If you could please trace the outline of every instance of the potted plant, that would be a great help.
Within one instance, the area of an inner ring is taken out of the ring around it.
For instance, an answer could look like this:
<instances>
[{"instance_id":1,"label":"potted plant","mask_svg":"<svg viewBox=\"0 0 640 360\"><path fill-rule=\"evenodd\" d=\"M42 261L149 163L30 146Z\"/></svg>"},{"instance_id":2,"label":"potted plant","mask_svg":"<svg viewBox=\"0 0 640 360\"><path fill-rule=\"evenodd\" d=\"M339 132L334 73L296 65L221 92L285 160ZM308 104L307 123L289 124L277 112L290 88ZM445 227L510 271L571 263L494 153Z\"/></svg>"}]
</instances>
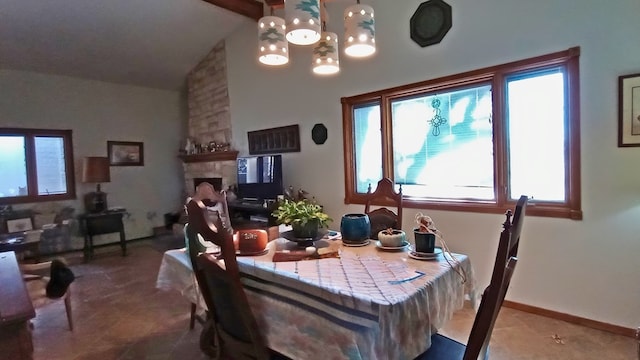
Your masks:
<instances>
[{"instance_id":1,"label":"potted plant","mask_svg":"<svg viewBox=\"0 0 640 360\"><path fill-rule=\"evenodd\" d=\"M286 199L279 203L277 209L271 214L277 219L278 223L292 226L294 236L298 238L316 238L319 228L327 226L332 220L327 214L323 212L321 206L307 199L295 200Z\"/></svg>"},{"instance_id":2,"label":"potted plant","mask_svg":"<svg viewBox=\"0 0 640 360\"><path fill-rule=\"evenodd\" d=\"M382 246L391 247L401 247L405 244L406 240L406 235L404 231L396 229L388 228L383 230L378 233L378 238Z\"/></svg>"}]
</instances>

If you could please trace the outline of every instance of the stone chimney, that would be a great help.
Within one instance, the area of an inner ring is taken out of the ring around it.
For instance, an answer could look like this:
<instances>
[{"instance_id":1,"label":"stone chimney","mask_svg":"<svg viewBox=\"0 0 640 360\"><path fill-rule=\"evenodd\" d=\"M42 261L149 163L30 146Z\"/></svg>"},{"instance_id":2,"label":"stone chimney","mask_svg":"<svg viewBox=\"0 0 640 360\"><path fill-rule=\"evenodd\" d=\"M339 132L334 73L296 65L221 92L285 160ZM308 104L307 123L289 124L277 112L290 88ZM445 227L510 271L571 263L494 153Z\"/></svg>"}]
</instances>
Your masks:
<instances>
[{"instance_id":1,"label":"stone chimney","mask_svg":"<svg viewBox=\"0 0 640 360\"><path fill-rule=\"evenodd\" d=\"M188 136L197 143L206 145L213 141L218 144L231 143L231 128L230 105L227 82L225 42L221 40L187 76L188 96ZM236 160L224 160L222 161L210 161L183 163L185 178L185 188L188 195L193 195L193 178L211 178L218 177L222 178L222 186L225 190L228 186L236 183Z\"/></svg>"}]
</instances>

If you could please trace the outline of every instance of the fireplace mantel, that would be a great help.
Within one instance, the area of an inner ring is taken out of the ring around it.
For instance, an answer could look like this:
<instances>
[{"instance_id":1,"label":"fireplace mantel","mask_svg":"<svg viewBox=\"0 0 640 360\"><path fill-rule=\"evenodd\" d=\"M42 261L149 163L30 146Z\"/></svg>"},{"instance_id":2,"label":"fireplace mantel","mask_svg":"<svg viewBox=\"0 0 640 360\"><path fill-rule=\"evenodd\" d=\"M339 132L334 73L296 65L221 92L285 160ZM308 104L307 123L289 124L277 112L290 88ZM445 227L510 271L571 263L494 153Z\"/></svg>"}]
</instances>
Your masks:
<instances>
[{"instance_id":1,"label":"fireplace mantel","mask_svg":"<svg viewBox=\"0 0 640 360\"><path fill-rule=\"evenodd\" d=\"M184 163L205 162L226 161L233 160L237 160L238 151L220 151L214 152L188 155L184 154L177 155Z\"/></svg>"}]
</instances>

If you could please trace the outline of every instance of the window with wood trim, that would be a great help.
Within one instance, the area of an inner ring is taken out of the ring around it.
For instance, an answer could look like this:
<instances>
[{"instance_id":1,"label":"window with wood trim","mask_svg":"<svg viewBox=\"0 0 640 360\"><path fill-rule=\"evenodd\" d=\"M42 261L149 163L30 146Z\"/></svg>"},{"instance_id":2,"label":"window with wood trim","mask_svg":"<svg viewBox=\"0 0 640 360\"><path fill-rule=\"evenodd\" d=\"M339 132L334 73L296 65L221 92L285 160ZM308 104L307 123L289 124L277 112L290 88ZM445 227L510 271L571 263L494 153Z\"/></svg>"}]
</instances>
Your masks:
<instances>
[{"instance_id":1,"label":"window with wood trim","mask_svg":"<svg viewBox=\"0 0 640 360\"><path fill-rule=\"evenodd\" d=\"M75 189L73 159L72 130L64 130L26 129L16 128L0 128L0 192L0 204L10 204L71 199L76 198Z\"/></svg>"},{"instance_id":2,"label":"window with wood trim","mask_svg":"<svg viewBox=\"0 0 640 360\"><path fill-rule=\"evenodd\" d=\"M521 194L531 197L529 215L582 219L580 180L579 47L563 51L464 73L354 96L342 98L345 163L345 203L363 204L369 183L374 190L379 179L386 176L394 181L396 189L402 184L405 206L415 208L500 213L514 206Z\"/></svg>"}]
</instances>

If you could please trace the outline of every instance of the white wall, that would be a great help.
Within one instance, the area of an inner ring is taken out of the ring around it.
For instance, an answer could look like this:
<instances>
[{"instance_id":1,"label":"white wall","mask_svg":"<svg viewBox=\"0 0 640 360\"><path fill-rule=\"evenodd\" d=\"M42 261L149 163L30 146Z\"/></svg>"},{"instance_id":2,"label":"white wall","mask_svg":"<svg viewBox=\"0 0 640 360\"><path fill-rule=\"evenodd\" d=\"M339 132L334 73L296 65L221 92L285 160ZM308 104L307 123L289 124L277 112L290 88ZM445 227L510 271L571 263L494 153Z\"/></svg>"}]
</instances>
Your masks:
<instances>
[{"instance_id":1,"label":"white wall","mask_svg":"<svg viewBox=\"0 0 640 360\"><path fill-rule=\"evenodd\" d=\"M290 46L291 63L282 69L267 69L256 62L256 28L247 25L227 39L228 71L234 146L247 153L246 131L300 123L302 152L285 154L285 183L304 188L316 196L335 220L333 228L339 227L340 216L349 211L362 211L363 206L345 206L344 201L344 181L341 112L340 98L385 88L434 78L580 46L582 190L584 221L530 217L526 219L520 251L520 261L507 298L513 301L627 327L640 326L640 224L640 168L638 164L640 148L617 148L617 76L640 72L640 47L638 43L640 4L637 0L602 1L598 0L533 1L487 0L468 1L448 0L453 9L453 27L440 44L421 48L409 38L409 19L422 0L366 0L375 10L378 52L373 59L357 61L341 56L342 71L337 77L317 78L310 71L311 49ZM453 250L470 255L479 286L487 285L503 216L428 210ZM326 5L331 18L328 28L342 35L341 19L345 3L337 2ZM319 146L311 142L311 127L320 121L328 127L328 142ZM416 209L405 209L404 228L411 228Z\"/></svg>"},{"instance_id":2,"label":"white wall","mask_svg":"<svg viewBox=\"0 0 640 360\"><path fill-rule=\"evenodd\" d=\"M76 208L76 215L84 211L82 195L95 190L95 184L85 184L81 182L82 160L83 156L107 156L107 140L124 141L139 141L144 143L144 166L111 167L111 182L102 184L102 190L106 192L109 206L124 206L131 215L124 223L127 240L151 235L153 227L164 225L162 214L178 210L182 200L182 168L177 156L180 140L184 138L186 123L184 100L179 92L113 84L103 82L16 71L0 70L0 127L17 127L73 130L74 159L77 200L60 202ZM14 206L34 208L43 207L46 203L37 203Z\"/></svg>"}]
</instances>

